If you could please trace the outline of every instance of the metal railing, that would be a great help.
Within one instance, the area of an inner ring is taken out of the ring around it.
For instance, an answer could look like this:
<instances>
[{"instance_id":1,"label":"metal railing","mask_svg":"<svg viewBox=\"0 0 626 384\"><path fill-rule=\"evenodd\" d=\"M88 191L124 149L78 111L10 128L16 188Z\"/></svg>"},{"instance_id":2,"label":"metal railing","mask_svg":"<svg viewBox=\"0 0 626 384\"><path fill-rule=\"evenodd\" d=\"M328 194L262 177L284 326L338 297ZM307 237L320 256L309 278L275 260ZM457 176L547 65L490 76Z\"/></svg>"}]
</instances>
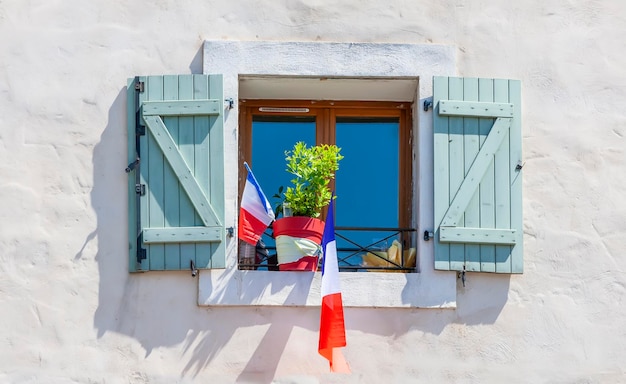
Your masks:
<instances>
[{"instance_id":1,"label":"metal railing","mask_svg":"<svg viewBox=\"0 0 626 384\"><path fill-rule=\"evenodd\" d=\"M370 271L406 272L404 273L416 272L416 228L362 227L335 227L339 268L341 272ZM239 269L246 270L279 270L272 230L268 228L256 247L240 241L239 258ZM395 259L388 259L388 252L395 244L397 253Z\"/></svg>"}]
</instances>

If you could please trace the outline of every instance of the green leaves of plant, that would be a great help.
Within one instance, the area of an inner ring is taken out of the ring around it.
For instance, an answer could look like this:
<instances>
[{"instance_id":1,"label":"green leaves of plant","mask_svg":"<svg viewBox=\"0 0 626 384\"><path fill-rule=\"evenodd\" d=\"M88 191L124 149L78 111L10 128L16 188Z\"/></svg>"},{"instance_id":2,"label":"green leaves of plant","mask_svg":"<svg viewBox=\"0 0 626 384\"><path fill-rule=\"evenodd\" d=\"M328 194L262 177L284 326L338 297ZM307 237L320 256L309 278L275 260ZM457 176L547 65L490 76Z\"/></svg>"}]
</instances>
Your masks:
<instances>
[{"instance_id":1,"label":"green leaves of plant","mask_svg":"<svg viewBox=\"0 0 626 384\"><path fill-rule=\"evenodd\" d=\"M339 161L344 158L340 153L340 148L335 145L323 144L309 147L303 142L297 142L292 150L285 152L287 167L287 171L295 176L291 181L294 186L286 188L285 201L291 204L294 216L318 217L322 208L327 205L331 197L331 192L328 186L335 173L339 168Z\"/></svg>"}]
</instances>

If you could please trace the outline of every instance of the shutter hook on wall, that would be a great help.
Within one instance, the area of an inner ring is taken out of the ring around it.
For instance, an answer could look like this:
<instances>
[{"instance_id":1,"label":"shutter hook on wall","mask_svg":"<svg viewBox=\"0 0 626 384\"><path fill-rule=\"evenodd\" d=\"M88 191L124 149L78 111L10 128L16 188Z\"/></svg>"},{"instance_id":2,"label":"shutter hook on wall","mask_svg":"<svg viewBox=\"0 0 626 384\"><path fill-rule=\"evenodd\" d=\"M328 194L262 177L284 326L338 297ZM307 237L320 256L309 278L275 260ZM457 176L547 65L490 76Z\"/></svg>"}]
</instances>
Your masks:
<instances>
[{"instance_id":1,"label":"shutter hook on wall","mask_svg":"<svg viewBox=\"0 0 626 384\"><path fill-rule=\"evenodd\" d=\"M191 273L192 277L196 277L197 273L198 273L198 269L196 269L195 264L193 260L190 260L190 265Z\"/></svg>"},{"instance_id":2,"label":"shutter hook on wall","mask_svg":"<svg viewBox=\"0 0 626 384\"><path fill-rule=\"evenodd\" d=\"M457 278L460 278L462 282L463 287L465 287L466 277L465 264L462 271L457 272Z\"/></svg>"},{"instance_id":3,"label":"shutter hook on wall","mask_svg":"<svg viewBox=\"0 0 626 384\"><path fill-rule=\"evenodd\" d=\"M423 105L423 110L426 112L431 108L433 107L433 102L432 98L428 98L424 100Z\"/></svg>"},{"instance_id":4,"label":"shutter hook on wall","mask_svg":"<svg viewBox=\"0 0 626 384\"><path fill-rule=\"evenodd\" d=\"M128 173L129 173L135 169L139 164L140 163L140 159L138 156L135 161L131 163L125 168L125 172Z\"/></svg>"},{"instance_id":5,"label":"shutter hook on wall","mask_svg":"<svg viewBox=\"0 0 626 384\"><path fill-rule=\"evenodd\" d=\"M224 102L226 109L230 110L234 109L234 99L232 98L228 98L224 100Z\"/></svg>"}]
</instances>

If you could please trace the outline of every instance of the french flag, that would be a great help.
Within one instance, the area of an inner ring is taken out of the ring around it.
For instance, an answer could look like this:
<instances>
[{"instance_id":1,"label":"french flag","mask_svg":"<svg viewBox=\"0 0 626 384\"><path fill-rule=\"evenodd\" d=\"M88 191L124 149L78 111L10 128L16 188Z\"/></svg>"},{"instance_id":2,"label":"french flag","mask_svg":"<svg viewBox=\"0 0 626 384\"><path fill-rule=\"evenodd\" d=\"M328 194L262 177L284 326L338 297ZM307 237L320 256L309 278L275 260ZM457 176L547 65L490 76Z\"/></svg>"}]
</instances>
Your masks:
<instances>
[{"instance_id":1,"label":"french flag","mask_svg":"<svg viewBox=\"0 0 626 384\"><path fill-rule=\"evenodd\" d=\"M275 215L266 197L247 163L244 164L247 170L247 177L244 189L241 203L238 230L238 237L242 240L254 246L256 245L259 239L271 222L275 220Z\"/></svg>"},{"instance_id":2,"label":"french flag","mask_svg":"<svg viewBox=\"0 0 626 384\"><path fill-rule=\"evenodd\" d=\"M322 240L323 259L322 268L321 297L322 295L320 326L319 343L318 352L329 361L331 372L347 373L351 372L349 367L339 348L346 346L345 326L341 292L340 290L337 252L334 228L333 198L331 198L327 218L324 229Z\"/></svg>"}]
</instances>

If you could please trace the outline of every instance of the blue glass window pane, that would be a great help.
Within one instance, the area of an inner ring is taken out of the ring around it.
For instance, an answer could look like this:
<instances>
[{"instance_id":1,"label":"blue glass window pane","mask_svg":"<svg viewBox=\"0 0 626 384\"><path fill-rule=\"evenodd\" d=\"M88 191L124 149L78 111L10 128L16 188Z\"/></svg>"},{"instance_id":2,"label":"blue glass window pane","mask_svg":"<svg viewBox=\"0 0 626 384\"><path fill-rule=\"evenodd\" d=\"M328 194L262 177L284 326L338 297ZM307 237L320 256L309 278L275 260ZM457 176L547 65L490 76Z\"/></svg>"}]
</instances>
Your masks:
<instances>
[{"instance_id":1,"label":"blue glass window pane","mask_svg":"<svg viewBox=\"0 0 626 384\"><path fill-rule=\"evenodd\" d=\"M315 145L316 125L314 119L298 119L288 120L282 119L274 121L265 118L264 121L253 121L252 128L252 152L251 167L258 182L274 208L279 201L271 196L277 193L280 186L288 187L293 176L286 171L285 151L291 150L296 142L303 141L308 145Z\"/></svg>"},{"instance_id":2,"label":"blue glass window pane","mask_svg":"<svg viewBox=\"0 0 626 384\"><path fill-rule=\"evenodd\" d=\"M399 152L399 122L386 120L352 120L345 121L338 120L336 126L336 142L345 158L341 162L336 177L336 227L378 227L395 228L399 227ZM392 244L393 238L386 238L394 232L378 231L342 231L345 236L363 247L372 246L371 249L385 250ZM339 258L346 258L344 265L360 265L362 261L360 252L353 256L348 256L354 252L339 252ZM343 239L337 239L337 245L339 249L356 247L355 245Z\"/></svg>"},{"instance_id":3,"label":"blue glass window pane","mask_svg":"<svg viewBox=\"0 0 626 384\"><path fill-rule=\"evenodd\" d=\"M357 121L345 122L338 121L336 125L336 142L345 158L341 161L339 170L336 175L337 213L337 226L379 227L399 227L398 209L399 183L399 123L387 121L370 121L366 120L361 122Z\"/></svg>"}]
</instances>

